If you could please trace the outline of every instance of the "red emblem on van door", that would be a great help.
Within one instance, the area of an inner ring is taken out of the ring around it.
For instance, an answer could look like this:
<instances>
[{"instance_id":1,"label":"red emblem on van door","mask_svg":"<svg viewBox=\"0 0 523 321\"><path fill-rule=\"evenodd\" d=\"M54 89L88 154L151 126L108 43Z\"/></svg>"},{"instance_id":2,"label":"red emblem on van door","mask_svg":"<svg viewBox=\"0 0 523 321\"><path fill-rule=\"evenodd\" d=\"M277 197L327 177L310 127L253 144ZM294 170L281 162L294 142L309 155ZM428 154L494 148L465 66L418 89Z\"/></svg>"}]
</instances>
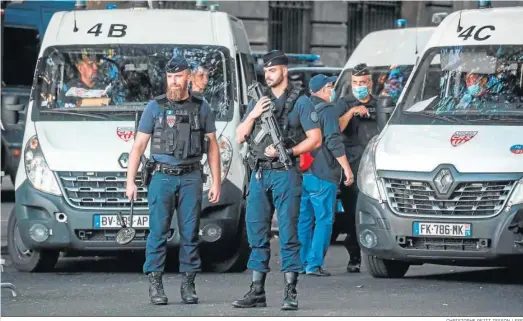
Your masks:
<instances>
[{"instance_id":1,"label":"red emblem on van door","mask_svg":"<svg viewBox=\"0 0 523 321\"><path fill-rule=\"evenodd\" d=\"M117 136L121 139L126 142L130 141L134 136L134 128L130 127L117 127Z\"/></svg>"},{"instance_id":2,"label":"red emblem on van door","mask_svg":"<svg viewBox=\"0 0 523 321\"><path fill-rule=\"evenodd\" d=\"M475 137L478 132L476 131L457 131L451 136L450 140L451 146L456 147L465 143L469 141L474 137Z\"/></svg>"}]
</instances>

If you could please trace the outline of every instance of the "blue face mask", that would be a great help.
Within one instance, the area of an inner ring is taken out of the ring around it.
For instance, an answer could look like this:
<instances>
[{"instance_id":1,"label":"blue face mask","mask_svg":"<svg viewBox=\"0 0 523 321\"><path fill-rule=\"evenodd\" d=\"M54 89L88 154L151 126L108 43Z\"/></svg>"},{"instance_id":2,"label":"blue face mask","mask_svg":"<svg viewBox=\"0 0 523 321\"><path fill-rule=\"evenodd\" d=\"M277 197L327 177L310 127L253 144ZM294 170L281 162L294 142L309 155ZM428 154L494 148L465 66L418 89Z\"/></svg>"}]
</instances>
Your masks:
<instances>
[{"instance_id":1,"label":"blue face mask","mask_svg":"<svg viewBox=\"0 0 523 321\"><path fill-rule=\"evenodd\" d=\"M356 86L352 88L352 92L355 97L356 98L361 100L362 99L366 98L368 95L368 87L366 86Z\"/></svg>"},{"instance_id":2,"label":"blue face mask","mask_svg":"<svg viewBox=\"0 0 523 321\"><path fill-rule=\"evenodd\" d=\"M475 84L468 87L467 88L468 93L472 95L472 96L476 96L480 93L481 89L481 87L477 84Z\"/></svg>"},{"instance_id":3,"label":"blue face mask","mask_svg":"<svg viewBox=\"0 0 523 321\"><path fill-rule=\"evenodd\" d=\"M334 89L331 89L330 100L330 102L334 102L336 98L336 93Z\"/></svg>"}]
</instances>

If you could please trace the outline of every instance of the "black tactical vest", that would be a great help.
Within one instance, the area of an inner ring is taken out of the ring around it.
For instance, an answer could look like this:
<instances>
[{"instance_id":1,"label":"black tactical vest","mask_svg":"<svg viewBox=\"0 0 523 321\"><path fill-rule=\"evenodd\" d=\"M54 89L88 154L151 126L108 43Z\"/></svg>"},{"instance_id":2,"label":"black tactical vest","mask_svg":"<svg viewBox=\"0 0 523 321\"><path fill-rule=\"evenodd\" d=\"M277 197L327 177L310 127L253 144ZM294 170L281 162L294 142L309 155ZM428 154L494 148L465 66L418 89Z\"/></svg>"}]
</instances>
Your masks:
<instances>
[{"instance_id":1,"label":"black tactical vest","mask_svg":"<svg viewBox=\"0 0 523 321\"><path fill-rule=\"evenodd\" d=\"M152 136L151 149L151 154L165 154L173 156L179 160L202 156L204 143L204 130L201 126L200 121L200 109L202 104L202 100L194 96L192 96L186 101L181 104L174 102L169 102L164 94L156 99L162 110L162 115L158 116L156 119Z\"/></svg>"},{"instance_id":2,"label":"black tactical vest","mask_svg":"<svg viewBox=\"0 0 523 321\"><path fill-rule=\"evenodd\" d=\"M305 132L301 126L295 127L290 127L289 122L288 115L292 110L296 101L303 93L303 88L297 84L291 84L289 89L287 91L287 97L282 110L274 110L275 116L279 123L283 141L286 148L291 148L298 144L306 138ZM249 148L252 155L262 160L268 160L267 156L264 155L264 152L267 147L273 143L270 134L268 134L262 139L260 143L256 145L253 140L262 129L261 122L261 118L257 118L255 122L253 130L249 138ZM270 96L270 89L267 89L266 96Z\"/></svg>"}]
</instances>

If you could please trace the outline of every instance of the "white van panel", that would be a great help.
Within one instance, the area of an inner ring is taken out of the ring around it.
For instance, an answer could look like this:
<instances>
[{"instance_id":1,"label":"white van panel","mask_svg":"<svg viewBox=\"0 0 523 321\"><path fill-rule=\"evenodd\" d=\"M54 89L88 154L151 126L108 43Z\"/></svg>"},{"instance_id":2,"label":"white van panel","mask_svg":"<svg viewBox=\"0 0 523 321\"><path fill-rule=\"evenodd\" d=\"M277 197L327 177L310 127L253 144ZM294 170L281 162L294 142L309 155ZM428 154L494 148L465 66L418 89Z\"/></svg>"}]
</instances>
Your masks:
<instances>
[{"instance_id":1,"label":"white van panel","mask_svg":"<svg viewBox=\"0 0 523 321\"><path fill-rule=\"evenodd\" d=\"M78 44L87 45L112 44L178 44L201 45L221 45L233 48L233 43L228 22L228 14L221 12L178 10L148 10L117 9L113 10L90 10L71 12L60 12L55 14L50 22L41 48L58 45L74 45ZM125 25L125 35L121 37L120 26L114 25ZM74 33L74 17L75 13L78 31ZM96 24L102 24L98 30ZM111 35L111 24L114 30ZM182 28L169 26L184 26ZM96 35L96 30L101 31Z\"/></svg>"},{"instance_id":2,"label":"white van panel","mask_svg":"<svg viewBox=\"0 0 523 321\"><path fill-rule=\"evenodd\" d=\"M418 52L420 56L425 46L436 29L435 27L426 27L422 28L416 28L394 29L378 31L370 33L360 42L355 50L351 55L344 68L344 69L353 68L356 64L365 63L370 67L396 65L414 65L417 57L416 52L416 40Z\"/></svg>"}]
</instances>

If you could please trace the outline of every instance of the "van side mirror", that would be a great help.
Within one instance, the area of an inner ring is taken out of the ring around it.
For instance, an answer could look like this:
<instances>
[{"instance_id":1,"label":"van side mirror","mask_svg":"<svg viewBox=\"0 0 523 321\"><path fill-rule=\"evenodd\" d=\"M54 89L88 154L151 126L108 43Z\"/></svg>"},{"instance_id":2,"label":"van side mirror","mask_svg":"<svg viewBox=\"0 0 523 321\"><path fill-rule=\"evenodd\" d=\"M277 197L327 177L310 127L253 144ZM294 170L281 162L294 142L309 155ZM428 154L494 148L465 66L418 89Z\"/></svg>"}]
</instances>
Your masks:
<instances>
[{"instance_id":1,"label":"van side mirror","mask_svg":"<svg viewBox=\"0 0 523 321\"><path fill-rule=\"evenodd\" d=\"M376 111L376 116L377 124L379 132L384 128L395 108L395 105L391 96L379 96Z\"/></svg>"},{"instance_id":2,"label":"van side mirror","mask_svg":"<svg viewBox=\"0 0 523 321\"><path fill-rule=\"evenodd\" d=\"M25 105L20 103L20 97L17 95L5 95L2 100L2 112L1 117L2 123L13 125L18 123L20 117L20 113L24 111Z\"/></svg>"}]
</instances>

